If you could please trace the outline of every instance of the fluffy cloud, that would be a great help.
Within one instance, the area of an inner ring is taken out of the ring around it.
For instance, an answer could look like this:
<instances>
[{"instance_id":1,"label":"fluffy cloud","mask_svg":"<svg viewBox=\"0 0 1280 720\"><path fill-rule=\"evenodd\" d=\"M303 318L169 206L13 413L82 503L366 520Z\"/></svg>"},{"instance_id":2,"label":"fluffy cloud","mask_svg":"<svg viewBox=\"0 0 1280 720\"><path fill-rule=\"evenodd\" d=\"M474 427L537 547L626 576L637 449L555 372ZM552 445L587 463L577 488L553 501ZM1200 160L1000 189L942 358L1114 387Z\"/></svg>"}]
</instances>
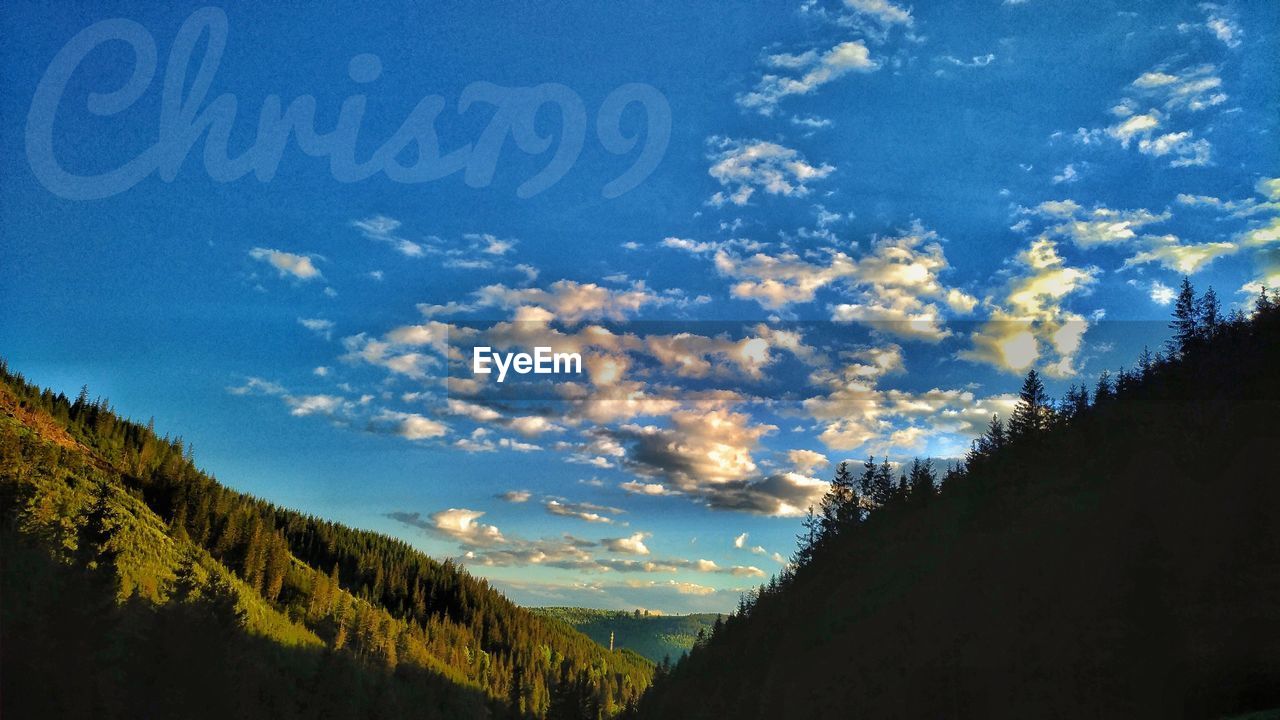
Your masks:
<instances>
[{"instance_id":1,"label":"fluffy cloud","mask_svg":"<svg viewBox=\"0 0 1280 720\"><path fill-rule=\"evenodd\" d=\"M660 306L672 302L671 298L651 291L640 281L635 282L625 289L617 290L590 283L584 283L568 280L560 280L551 284L548 289L534 288L512 288L499 284L484 287L474 293L474 302L469 308L494 307L508 309L535 308L544 310L551 315L540 319L572 323L587 319L601 319L622 320L637 313L647 306ZM532 322L540 316L527 313L523 316L525 322Z\"/></svg>"},{"instance_id":2,"label":"fluffy cloud","mask_svg":"<svg viewBox=\"0 0 1280 720\"><path fill-rule=\"evenodd\" d=\"M821 53L813 50L796 55L773 55L768 58L768 64L775 68L791 71L796 74L783 75L770 73L763 75L753 90L738 96L737 101L741 107L755 110L764 115L772 115L783 98L795 95L807 95L822 86L851 73L875 71L880 66L870 56L869 50L862 41L848 41L840 43ZM882 16L902 9L882 0L853 0L858 3L878 10ZM911 21L908 13L906 21Z\"/></svg>"},{"instance_id":3,"label":"fluffy cloud","mask_svg":"<svg viewBox=\"0 0 1280 720\"><path fill-rule=\"evenodd\" d=\"M617 538L608 538L601 540L601 545L610 551L635 555L649 555L650 551L644 543L644 540L651 536L649 533L637 532L627 537Z\"/></svg>"},{"instance_id":4,"label":"fluffy cloud","mask_svg":"<svg viewBox=\"0 0 1280 720\"><path fill-rule=\"evenodd\" d=\"M827 457L821 453L805 449L794 449L787 452L788 460L792 463L796 472L803 474L810 474L817 468L826 467L829 463Z\"/></svg>"},{"instance_id":5,"label":"fluffy cloud","mask_svg":"<svg viewBox=\"0 0 1280 720\"><path fill-rule=\"evenodd\" d=\"M1163 222L1171 218L1168 212L1157 214L1145 209L1129 210L1115 210L1098 205L1087 209L1070 200L1044 202L1033 208L1022 212L1036 215L1048 221L1045 232L1049 235L1068 239L1077 246L1085 249L1126 243L1138 237L1138 232L1146 226Z\"/></svg>"},{"instance_id":6,"label":"fluffy cloud","mask_svg":"<svg viewBox=\"0 0 1280 720\"><path fill-rule=\"evenodd\" d=\"M485 547L505 542L505 538L496 526L476 522L486 513L463 508L451 508L431 514L426 521L417 513L392 512L388 516L400 522L417 527L458 542L464 546Z\"/></svg>"},{"instance_id":7,"label":"fluffy cloud","mask_svg":"<svg viewBox=\"0 0 1280 720\"><path fill-rule=\"evenodd\" d=\"M438 438L448 434L448 426L443 423L418 414L388 410L383 410L372 419L371 426L377 429L384 429L400 437L410 440L420 440Z\"/></svg>"},{"instance_id":8,"label":"fluffy cloud","mask_svg":"<svg viewBox=\"0 0 1280 720\"><path fill-rule=\"evenodd\" d=\"M253 259L266 262L276 269L281 277L290 276L302 280L324 279L322 275L313 263L311 257L268 248L255 247L249 251L249 256Z\"/></svg>"},{"instance_id":9,"label":"fluffy cloud","mask_svg":"<svg viewBox=\"0 0 1280 720\"><path fill-rule=\"evenodd\" d=\"M803 197L810 192L809 183L826 178L836 169L828 164L812 165L797 151L772 142L757 140L741 141L723 137L711 137L708 142L712 150L708 158L712 163L707 172L726 189L714 194L709 202L717 207L728 203L741 206L746 204L758 188L771 195Z\"/></svg>"},{"instance_id":10,"label":"fluffy cloud","mask_svg":"<svg viewBox=\"0 0 1280 720\"><path fill-rule=\"evenodd\" d=\"M793 252L770 255L762 253L742 257L723 251L716 253L715 262L718 273L738 281L731 286L731 293L736 297L754 300L768 309L779 309L791 304L811 302L820 289L840 282L853 301L832 305L832 319L870 323L891 334L934 340L947 336L942 322L947 312L963 314L974 309L977 300L960 289L946 287L939 277L949 266L936 234L916 225L909 233L874 240L869 252L856 259L839 250L825 249L803 257Z\"/></svg>"},{"instance_id":11,"label":"fluffy cloud","mask_svg":"<svg viewBox=\"0 0 1280 720\"><path fill-rule=\"evenodd\" d=\"M906 26L913 25L913 19L909 10L893 3L888 0L845 0L845 5L854 12L868 17L885 26L900 24Z\"/></svg>"},{"instance_id":12,"label":"fluffy cloud","mask_svg":"<svg viewBox=\"0 0 1280 720\"><path fill-rule=\"evenodd\" d=\"M1003 298L987 300L993 307L987 322L971 336L972 348L962 353L962 357L988 363L1012 372L1021 372L1038 363L1045 373L1055 376L1069 376L1075 373L1074 358L1081 348L1083 337L1089 326L1087 318L1062 306L1069 296L1082 292L1095 281L1098 271L1093 268L1079 268L1068 266L1051 239L1043 236L1032 242L1031 246L1017 257L1018 275L1011 281Z\"/></svg>"},{"instance_id":13,"label":"fluffy cloud","mask_svg":"<svg viewBox=\"0 0 1280 720\"><path fill-rule=\"evenodd\" d=\"M1195 244L1183 244L1174 234L1146 238L1146 248L1125 261L1124 268L1149 263L1156 263L1168 269L1184 275L1194 274L1218 257L1235 253L1239 248L1234 242L1211 242Z\"/></svg>"}]
</instances>

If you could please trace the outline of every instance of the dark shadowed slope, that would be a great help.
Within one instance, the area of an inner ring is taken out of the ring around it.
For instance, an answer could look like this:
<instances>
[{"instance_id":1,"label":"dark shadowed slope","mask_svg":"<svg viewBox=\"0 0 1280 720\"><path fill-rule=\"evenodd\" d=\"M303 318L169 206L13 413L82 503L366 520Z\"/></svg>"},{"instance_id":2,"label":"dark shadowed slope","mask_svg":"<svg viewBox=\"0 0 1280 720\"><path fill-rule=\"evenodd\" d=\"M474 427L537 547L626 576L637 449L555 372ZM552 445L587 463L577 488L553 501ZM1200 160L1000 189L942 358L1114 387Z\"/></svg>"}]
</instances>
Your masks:
<instances>
[{"instance_id":1,"label":"dark shadowed slope","mask_svg":"<svg viewBox=\"0 0 1280 720\"><path fill-rule=\"evenodd\" d=\"M668 675L661 672L640 704L643 718L989 718L1209 718L1280 707L1280 434L1280 312L1267 300L1253 319L1202 317L1203 300L1177 320L1170 357L1144 357L1136 369L1051 405L1030 376L1018 414L980 440L963 469L951 471L936 491L929 468L918 465L901 480L875 462L844 470L800 547L798 568L744 600L742 610Z\"/></svg>"}]
</instances>

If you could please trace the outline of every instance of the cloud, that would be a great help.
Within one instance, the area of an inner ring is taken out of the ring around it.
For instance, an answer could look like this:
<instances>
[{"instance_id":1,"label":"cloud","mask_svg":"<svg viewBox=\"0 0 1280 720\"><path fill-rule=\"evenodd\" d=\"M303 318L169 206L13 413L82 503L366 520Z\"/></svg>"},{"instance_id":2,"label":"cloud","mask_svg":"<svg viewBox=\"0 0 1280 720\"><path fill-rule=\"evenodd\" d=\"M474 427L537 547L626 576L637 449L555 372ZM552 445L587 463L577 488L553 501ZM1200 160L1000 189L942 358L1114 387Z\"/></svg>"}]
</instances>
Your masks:
<instances>
[{"instance_id":1,"label":"cloud","mask_svg":"<svg viewBox=\"0 0 1280 720\"><path fill-rule=\"evenodd\" d=\"M502 256L512 251L518 242L514 239L501 239L492 234L484 233L473 233L462 236L468 241L481 253L488 255Z\"/></svg>"},{"instance_id":2,"label":"cloud","mask_svg":"<svg viewBox=\"0 0 1280 720\"><path fill-rule=\"evenodd\" d=\"M298 323L315 334L327 340L331 339L333 330L335 326L333 322L327 319L315 318L298 318Z\"/></svg>"},{"instance_id":3,"label":"cloud","mask_svg":"<svg viewBox=\"0 0 1280 720\"><path fill-rule=\"evenodd\" d=\"M865 322L887 333L936 341L948 335L941 322L947 314L964 314L973 310L978 300L964 291L943 285L940 274L950 268L936 234L916 225L903 234L874 239L869 252L856 259L834 248L819 248L804 257L789 251L776 255L758 253L744 258L722 250L714 255L717 272L736 281L731 287L733 297L754 300L767 309L781 309L791 304L812 302L820 289L839 283L850 301L831 306L832 320Z\"/></svg>"},{"instance_id":4,"label":"cloud","mask_svg":"<svg viewBox=\"0 0 1280 720\"><path fill-rule=\"evenodd\" d=\"M1077 246L1086 249L1101 246L1123 244L1135 239L1142 228L1168 220L1172 216L1167 212L1157 214L1145 209L1129 210L1116 210L1097 205L1087 210L1071 200L1043 202L1031 210L1023 209L1024 213L1036 215L1049 221L1045 231L1048 235L1068 239Z\"/></svg>"},{"instance_id":5,"label":"cloud","mask_svg":"<svg viewBox=\"0 0 1280 720\"><path fill-rule=\"evenodd\" d=\"M650 533L637 532L627 537L617 538L607 538L600 541L602 546L610 551L635 555L649 555L650 551L643 541L651 536Z\"/></svg>"},{"instance_id":6,"label":"cloud","mask_svg":"<svg viewBox=\"0 0 1280 720\"><path fill-rule=\"evenodd\" d=\"M408 440L422 440L442 437L448 433L448 426L441 422L413 413L401 412L384 409L371 420L371 428L379 430L384 430Z\"/></svg>"},{"instance_id":7,"label":"cloud","mask_svg":"<svg viewBox=\"0 0 1280 720\"><path fill-rule=\"evenodd\" d=\"M844 0L846 6L856 13L870 18L885 26L900 24L906 26L910 26L914 23L910 11L887 0Z\"/></svg>"},{"instance_id":8,"label":"cloud","mask_svg":"<svg viewBox=\"0 0 1280 720\"><path fill-rule=\"evenodd\" d=\"M643 581L633 580L626 583L626 587L637 588L670 588L683 595L707 596L718 592L715 588L685 581L670 580L662 581Z\"/></svg>"},{"instance_id":9,"label":"cloud","mask_svg":"<svg viewBox=\"0 0 1280 720\"><path fill-rule=\"evenodd\" d=\"M464 546L479 547L491 546L505 542L505 538L496 526L476 522L485 512L461 508L450 508L432 514L424 520L418 512L390 512L387 516L400 522L458 542Z\"/></svg>"},{"instance_id":10,"label":"cloud","mask_svg":"<svg viewBox=\"0 0 1280 720\"><path fill-rule=\"evenodd\" d=\"M787 452L788 459L792 464L796 472L803 474L811 474L814 469L827 466L829 462L826 456L821 453L805 449L794 449Z\"/></svg>"},{"instance_id":11,"label":"cloud","mask_svg":"<svg viewBox=\"0 0 1280 720\"><path fill-rule=\"evenodd\" d=\"M783 98L798 95L807 95L822 86L853 72L871 72L878 69L878 63L871 59L869 50L863 42L854 40L842 42L821 53L812 50L798 55L771 55L767 62L773 67L800 73L795 75L764 74L753 90L738 96L736 100L741 107L755 110L763 115L772 115ZM887 9L895 7L889 3L870 0L858 0L868 5L878 5Z\"/></svg>"},{"instance_id":12,"label":"cloud","mask_svg":"<svg viewBox=\"0 0 1280 720\"><path fill-rule=\"evenodd\" d=\"M1156 263L1168 269L1184 275L1194 274L1218 257L1233 254L1239 250L1239 246L1232 242L1210 242L1195 244L1184 244L1174 235L1146 237L1147 247L1124 262L1124 268L1149 263Z\"/></svg>"},{"instance_id":13,"label":"cloud","mask_svg":"<svg viewBox=\"0 0 1280 720\"><path fill-rule=\"evenodd\" d=\"M1169 211L1157 214L1145 209L1117 210L1099 206L1087 209L1070 200L1044 202L1022 213L1036 215L1048 220L1045 235L1067 239L1084 250L1107 246L1116 247L1139 246L1139 250L1124 262L1124 268L1153 263L1183 274L1193 274L1218 257L1238 251L1238 244L1230 242L1184 243L1176 236L1169 234L1157 236L1140 233L1148 226L1164 223L1172 217ZM1184 205L1201 202L1190 196L1180 196Z\"/></svg>"},{"instance_id":14,"label":"cloud","mask_svg":"<svg viewBox=\"0 0 1280 720\"><path fill-rule=\"evenodd\" d=\"M295 254L274 249L255 247L249 251L249 256L253 259L269 263L276 269L281 277L290 276L303 280L323 279L322 273L313 265L311 257Z\"/></svg>"},{"instance_id":15,"label":"cloud","mask_svg":"<svg viewBox=\"0 0 1280 720\"><path fill-rule=\"evenodd\" d=\"M528 308L542 309L551 315L542 319L570 323L575 323L585 319L607 319L621 321L648 306L661 306L671 303L672 299L649 290L642 281L636 281L621 291L591 283L584 283L568 280L558 280L546 288L513 288L500 284L486 286L473 293L474 301L469 308L494 307L515 310L526 309L523 322L534 322L538 316L527 312Z\"/></svg>"},{"instance_id":16,"label":"cloud","mask_svg":"<svg viewBox=\"0 0 1280 720\"><path fill-rule=\"evenodd\" d=\"M1074 360L1081 348L1083 336L1089 326L1088 320L1080 314L1067 310L1063 304L1068 297L1086 290L1095 282L1099 271L1094 268L1068 267L1051 238L1041 237L1032 242L1029 248L1017 256L1016 263L1021 272L1012 279L1003 298L987 300L994 306L986 323L971 335L972 347L960 355L965 358L988 363L1005 370L1020 373L1038 363L1044 373L1065 378L1075 373Z\"/></svg>"},{"instance_id":17,"label":"cloud","mask_svg":"<svg viewBox=\"0 0 1280 720\"><path fill-rule=\"evenodd\" d=\"M1224 103L1229 97L1221 91L1222 83L1215 66L1207 64L1172 73L1159 70L1146 72L1133 81L1131 86L1144 99L1162 103L1166 111L1185 109L1192 111L1199 111Z\"/></svg>"},{"instance_id":18,"label":"cloud","mask_svg":"<svg viewBox=\"0 0 1280 720\"><path fill-rule=\"evenodd\" d=\"M620 488L629 493L642 495L657 496L672 494L673 493L660 483L646 483L635 481L627 481L619 484Z\"/></svg>"},{"instance_id":19,"label":"cloud","mask_svg":"<svg viewBox=\"0 0 1280 720\"><path fill-rule=\"evenodd\" d=\"M367 239L388 244L398 252L408 257L422 257L425 253L424 247L418 243L405 239L396 233L402 224L400 221L383 215L376 215L365 219L353 221L352 226L358 229Z\"/></svg>"},{"instance_id":20,"label":"cloud","mask_svg":"<svg viewBox=\"0 0 1280 720\"><path fill-rule=\"evenodd\" d=\"M1174 289L1157 281L1153 281L1149 289L1149 296L1152 301L1158 305L1167 306L1171 304L1175 298L1177 293Z\"/></svg>"},{"instance_id":21,"label":"cloud","mask_svg":"<svg viewBox=\"0 0 1280 720\"><path fill-rule=\"evenodd\" d=\"M549 514L574 518L591 523L613 524L615 520L603 513L615 515L623 513L622 509L614 507L596 505L591 503L580 503L564 502L554 499L548 499L545 504L545 508Z\"/></svg>"},{"instance_id":22,"label":"cloud","mask_svg":"<svg viewBox=\"0 0 1280 720\"><path fill-rule=\"evenodd\" d=\"M1198 6L1206 15L1206 21L1204 27L1220 41L1229 48L1238 48L1242 42L1243 31L1233 17L1220 5L1213 3L1202 3Z\"/></svg>"},{"instance_id":23,"label":"cloud","mask_svg":"<svg viewBox=\"0 0 1280 720\"><path fill-rule=\"evenodd\" d=\"M507 502L516 503L523 503L528 501L531 496L530 492L522 490L511 490L498 495L497 497Z\"/></svg>"},{"instance_id":24,"label":"cloud","mask_svg":"<svg viewBox=\"0 0 1280 720\"><path fill-rule=\"evenodd\" d=\"M714 193L709 203L718 207L725 204L746 205L758 188L771 195L802 197L810 192L809 183L824 179L836 170L829 164L812 165L797 151L772 142L760 140L736 140L715 135L708 142L712 150L708 157L712 163L707 172L727 190Z\"/></svg>"},{"instance_id":25,"label":"cloud","mask_svg":"<svg viewBox=\"0 0 1280 720\"><path fill-rule=\"evenodd\" d=\"M744 547L749 537L748 533L744 532L734 538L733 545L736 548L740 549Z\"/></svg>"}]
</instances>

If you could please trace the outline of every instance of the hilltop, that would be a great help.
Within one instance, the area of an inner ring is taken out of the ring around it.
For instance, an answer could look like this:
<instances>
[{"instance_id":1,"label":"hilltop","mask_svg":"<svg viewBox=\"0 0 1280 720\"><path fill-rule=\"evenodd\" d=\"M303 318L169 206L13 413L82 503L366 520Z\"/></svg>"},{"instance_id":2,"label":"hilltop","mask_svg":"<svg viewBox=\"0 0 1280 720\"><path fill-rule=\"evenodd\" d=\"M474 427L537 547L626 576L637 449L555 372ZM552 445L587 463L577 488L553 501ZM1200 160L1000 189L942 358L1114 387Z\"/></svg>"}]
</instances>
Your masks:
<instances>
[{"instance_id":1,"label":"hilltop","mask_svg":"<svg viewBox=\"0 0 1280 720\"><path fill-rule=\"evenodd\" d=\"M1035 718L1203 718L1280 708L1280 482L1273 454L1280 441L1280 299L1263 294L1252 317L1220 318L1211 293L1200 298L1184 283L1167 355L1144 354L1135 366L1052 403L1034 371L1028 374L1017 410L1009 419L996 418L965 461L939 478L925 462L895 478L884 460L838 468L831 490L806 523L796 566L744 598L737 612L669 674L661 672L641 702L641 718L912 717Z\"/></svg>"},{"instance_id":2,"label":"hilltop","mask_svg":"<svg viewBox=\"0 0 1280 720\"><path fill-rule=\"evenodd\" d=\"M449 561L437 562L398 540L310 517L227 488L197 466L183 441L119 416L84 390L75 400L38 388L0 362L0 536L4 550L3 598L0 608L2 707L4 717L358 718L381 717L470 718L594 718L615 716L633 703L652 677L653 665L630 651L609 652L567 625L530 613Z\"/></svg>"}]
</instances>

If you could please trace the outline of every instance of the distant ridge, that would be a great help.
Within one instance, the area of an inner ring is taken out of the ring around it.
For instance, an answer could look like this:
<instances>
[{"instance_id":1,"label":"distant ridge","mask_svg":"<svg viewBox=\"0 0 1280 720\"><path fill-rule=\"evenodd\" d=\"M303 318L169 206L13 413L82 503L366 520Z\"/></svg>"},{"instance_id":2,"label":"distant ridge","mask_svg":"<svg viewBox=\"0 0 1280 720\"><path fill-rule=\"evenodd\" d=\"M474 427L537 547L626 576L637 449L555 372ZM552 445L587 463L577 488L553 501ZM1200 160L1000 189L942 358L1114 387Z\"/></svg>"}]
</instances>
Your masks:
<instances>
[{"instance_id":1,"label":"distant ridge","mask_svg":"<svg viewBox=\"0 0 1280 720\"><path fill-rule=\"evenodd\" d=\"M610 633L614 633L615 648L632 650L654 662L675 661L692 648L700 633L709 633L720 614L665 615L633 611L602 610L572 607L542 607L530 609L536 614L564 621L585 634L603 647L609 647Z\"/></svg>"}]
</instances>

